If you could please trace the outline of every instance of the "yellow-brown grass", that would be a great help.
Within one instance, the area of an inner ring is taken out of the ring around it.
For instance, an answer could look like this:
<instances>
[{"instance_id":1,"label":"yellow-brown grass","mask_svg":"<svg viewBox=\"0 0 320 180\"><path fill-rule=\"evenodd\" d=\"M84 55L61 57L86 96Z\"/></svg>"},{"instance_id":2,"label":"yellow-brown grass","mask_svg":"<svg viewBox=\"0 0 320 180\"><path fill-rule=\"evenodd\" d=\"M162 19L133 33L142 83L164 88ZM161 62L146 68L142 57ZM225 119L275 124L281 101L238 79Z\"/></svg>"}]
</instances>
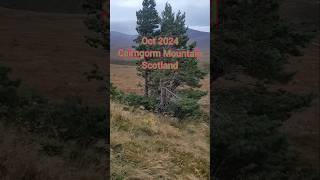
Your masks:
<instances>
[{"instance_id":1,"label":"yellow-brown grass","mask_svg":"<svg viewBox=\"0 0 320 180\"><path fill-rule=\"evenodd\" d=\"M172 118L159 116L149 112L139 110L112 102L111 105L111 173L113 179L139 179L143 180L156 179L171 179L192 180L209 179L209 125L205 121L201 122L178 122Z\"/></svg>"}]
</instances>

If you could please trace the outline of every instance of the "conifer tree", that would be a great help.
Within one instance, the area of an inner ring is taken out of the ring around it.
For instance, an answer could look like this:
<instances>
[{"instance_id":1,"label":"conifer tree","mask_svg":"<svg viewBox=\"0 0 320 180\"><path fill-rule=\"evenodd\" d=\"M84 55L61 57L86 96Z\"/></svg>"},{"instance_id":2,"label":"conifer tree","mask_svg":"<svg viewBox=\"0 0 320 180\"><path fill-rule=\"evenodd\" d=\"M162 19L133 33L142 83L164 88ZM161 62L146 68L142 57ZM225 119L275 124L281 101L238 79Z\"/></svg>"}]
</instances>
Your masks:
<instances>
[{"instance_id":1,"label":"conifer tree","mask_svg":"<svg viewBox=\"0 0 320 180\"><path fill-rule=\"evenodd\" d=\"M109 1L103 0L87 0L82 4L83 8L87 14L87 17L84 22L88 29L93 32L90 36L85 36L86 40L87 43L91 46L95 48L102 46L105 50L109 51L109 31L110 27L109 22L109 18L107 17L108 13L109 10L107 9Z\"/></svg>"},{"instance_id":2,"label":"conifer tree","mask_svg":"<svg viewBox=\"0 0 320 180\"><path fill-rule=\"evenodd\" d=\"M288 119L292 111L309 105L313 97L287 92L283 90L279 91L269 88L270 82L288 82L293 74L285 71L284 67L288 62L288 55L299 55L299 49L307 40L307 36L297 33L280 18L280 1L274 0L223 0L224 4L219 5L219 27L214 29L211 50L213 80L232 72L236 75L245 74L257 80L255 87L244 79L241 86L231 87L222 87L224 83L220 83L220 88L213 85L212 98L212 123L211 134L213 148L211 149L212 173L213 179L227 180L233 179L316 179L311 173L301 169L294 160L286 137L281 128L284 121Z\"/></svg>"},{"instance_id":3,"label":"conifer tree","mask_svg":"<svg viewBox=\"0 0 320 180\"><path fill-rule=\"evenodd\" d=\"M219 5L219 28L214 28L212 43L211 54L213 58L213 68L212 72L215 79L227 72L241 69L243 73L255 78L262 80L288 82L294 74L290 73L284 71L284 67L287 62L288 55L299 55L299 46L303 46L306 41L306 36L293 31L280 17L279 8L281 3L276 0L253 0L251 1L225 0L223 5ZM241 67L236 69L235 67Z\"/></svg>"},{"instance_id":4,"label":"conifer tree","mask_svg":"<svg viewBox=\"0 0 320 180\"><path fill-rule=\"evenodd\" d=\"M137 25L136 30L138 32L138 36L134 41L139 45L135 46L136 51L137 50L144 51L153 49L152 48L152 47L140 44L143 37L152 38L156 36L158 32L158 30L160 19L158 15L158 13L155 8L156 4L154 0L144 0L142 4L142 9L136 12L137 21ZM148 97L149 93L149 77L150 71L146 69L144 71L140 66L143 61L147 61L150 59L142 59L142 60L138 62L138 68L137 66L138 74L139 75L143 77L145 81L144 92L145 96Z\"/></svg>"},{"instance_id":5,"label":"conifer tree","mask_svg":"<svg viewBox=\"0 0 320 180\"><path fill-rule=\"evenodd\" d=\"M153 96L158 97L160 92L159 89L160 86L164 86L173 92L176 92L177 87L187 86L192 88L195 87L200 87L200 81L206 74L200 70L198 64L198 59L194 58L171 58L166 61L174 62L178 60L179 66L178 70L153 70L150 74L150 88ZM161 15L160 32L160 36L165 37L171 37L178 38L178 44L173 46L163 46L159 49L184 50L188 50L192 51L196 46L196 42L188 44L189 39L187 33L188 29L185 24L185 19L186 15L180 11L176 14L172 11L172 8L170 4L166 3L165 8ZM157 59L153 61L165 61L167 60L161 59Z\"/></svg>"}]
</instances>

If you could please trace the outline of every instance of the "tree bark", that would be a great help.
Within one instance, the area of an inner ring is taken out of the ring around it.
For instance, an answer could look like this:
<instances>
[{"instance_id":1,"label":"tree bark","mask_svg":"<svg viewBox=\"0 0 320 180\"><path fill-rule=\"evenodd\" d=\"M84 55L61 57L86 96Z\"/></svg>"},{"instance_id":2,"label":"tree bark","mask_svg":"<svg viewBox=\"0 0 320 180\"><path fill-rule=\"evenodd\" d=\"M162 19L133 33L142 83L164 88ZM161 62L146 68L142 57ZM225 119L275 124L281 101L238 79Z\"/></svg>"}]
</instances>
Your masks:
<instances>
[{"instance_id":1,"label":"tree bark","mask_svg":"<svg viewBox=\"0 0 320 180\"><path fill-rule=\"evenodd\" d=\"M147 69L145 72L145 84L144 93L145 97L148 97L149 95L149 80L148 82L149 78L149 73Z\"/></svg>"}]
</instances>

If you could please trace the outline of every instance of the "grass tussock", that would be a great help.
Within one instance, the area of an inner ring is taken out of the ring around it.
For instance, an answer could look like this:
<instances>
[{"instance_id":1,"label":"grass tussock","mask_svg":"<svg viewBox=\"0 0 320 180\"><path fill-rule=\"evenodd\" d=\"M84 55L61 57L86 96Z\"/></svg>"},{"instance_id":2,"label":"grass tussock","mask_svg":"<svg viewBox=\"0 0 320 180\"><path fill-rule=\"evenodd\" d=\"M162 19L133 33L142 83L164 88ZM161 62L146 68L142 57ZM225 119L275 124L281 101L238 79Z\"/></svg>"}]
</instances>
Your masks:
<instances>
[{"instance_id":1,"label":"grass tussock","mask_svg":"<svg viewBox=\"0 0 320 180\"><path fill-rule=\"evenodd\" d=\"M166 117L160 117L148 112L139 110L112 102L111 105L111 177L116 180L127 179L179 179L184 180L209 179L209 125L205 122L186 122L182 123Z\"/></svg>"}]
</instances>

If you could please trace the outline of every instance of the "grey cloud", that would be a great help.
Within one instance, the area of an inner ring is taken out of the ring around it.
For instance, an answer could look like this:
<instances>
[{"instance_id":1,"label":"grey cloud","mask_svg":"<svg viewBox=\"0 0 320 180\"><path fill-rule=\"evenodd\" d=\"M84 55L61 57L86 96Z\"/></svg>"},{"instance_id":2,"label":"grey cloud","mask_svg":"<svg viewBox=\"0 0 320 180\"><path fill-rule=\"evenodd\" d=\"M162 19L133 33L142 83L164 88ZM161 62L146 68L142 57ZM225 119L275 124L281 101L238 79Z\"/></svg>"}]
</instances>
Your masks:
<instances>
[{"instance_id":1,"label":"grey cloud","mask_svg":"<svg viewBox=\"0 0 320 180\"><path fill-rule=\"evenodd\" d=\"M164 8L166 2L170 3L176 13L179 10L186 13L186 25L190 27L195 27L195 29L200 26L200 29L196 29L201 31L205 29L210 29L205 27L210 27L210 0L196 0L198 1L192 0L156 0L157 5L157 9L160 14ZM118 1L113 0L110 5L111 7L111 30L118 31L125 33L132 34L136 34L135 30L136 12L141 8L142 0L116 0Z\"/></svg>"}]
</instances>

